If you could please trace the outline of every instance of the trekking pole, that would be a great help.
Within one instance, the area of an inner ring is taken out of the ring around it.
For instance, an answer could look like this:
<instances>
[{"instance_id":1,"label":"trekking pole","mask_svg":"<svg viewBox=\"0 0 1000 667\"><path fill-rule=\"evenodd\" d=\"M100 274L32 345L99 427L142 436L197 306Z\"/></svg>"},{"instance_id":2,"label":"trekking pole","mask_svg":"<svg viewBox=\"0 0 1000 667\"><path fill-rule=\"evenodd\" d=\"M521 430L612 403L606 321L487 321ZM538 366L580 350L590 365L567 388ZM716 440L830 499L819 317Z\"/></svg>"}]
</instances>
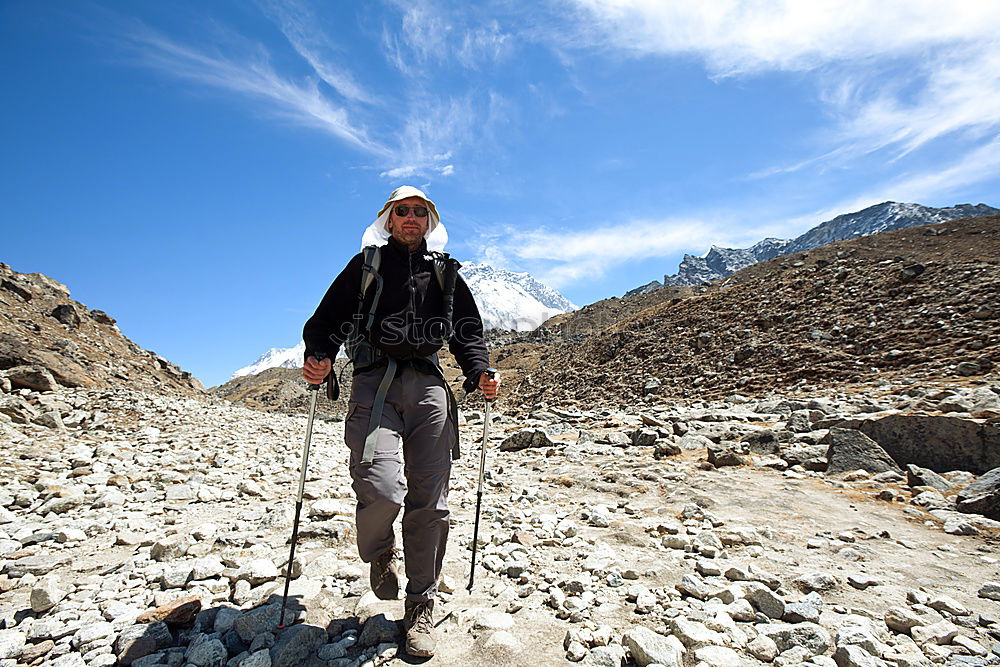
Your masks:
<instances>
[{"instance_id":1,"label":"trekking pole","mask_svg":"<svg viewBox=\"0 0 1000 667\"><path fill-rule=\"evenodd\" d=\"M467 590L471 593L474 585L474 578L480 520L486 457L486 451L490 422L490 410L493 399L485 398L484 422L477 493L477 499L474 528L470 574ZM486 372L492 380L498 371L489 367Z\"/></svg>"},{"instance_id":2,"label":"trekking pole","mask_svg":"<svg viewBox=\"0 0 1000 667\"><path fill-rule=\"evenodd\" d=\"M297 539L300 516L303 503L304 487L306 476L312 431L315 414L318 392L322 383L309 385L308 389L310 396L310 404L303 451L302 455L300 475L293 525L289 558L286 566L284 591L277 629L284 629L285 611L289 589L291 569L293 561ZM327 355L320 353L313 355L317 361L322 361Z\"/></svg>"}]
</instances>

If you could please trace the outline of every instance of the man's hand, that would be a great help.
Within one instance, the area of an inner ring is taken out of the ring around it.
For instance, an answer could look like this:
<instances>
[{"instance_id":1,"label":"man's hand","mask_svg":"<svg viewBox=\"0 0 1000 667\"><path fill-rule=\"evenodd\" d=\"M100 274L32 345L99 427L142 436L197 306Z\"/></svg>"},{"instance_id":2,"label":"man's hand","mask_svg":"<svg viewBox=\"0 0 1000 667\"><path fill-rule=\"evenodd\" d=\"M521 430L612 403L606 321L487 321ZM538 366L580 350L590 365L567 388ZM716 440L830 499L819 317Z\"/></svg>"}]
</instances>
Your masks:
<instances>
[{"instance_id":1,"label":"man's hand","mask_svg":"<svg viewBox=\"0 0 1000 667\"><path fill-rule=\"evenodd\" d=\"M331 371L332 363L329 357L318 362L313 356L307 358L303 367L303 376L308 383L316 385L321 384Z\"/></svg>"},{"instance_id":2,"label":"man's hand","mask_svg":"<svg viewBox=\"0 0 1000 667\"><path fill-rule=\"evenodd\" d=\"M479 377L478 386L488 400L492 400L496 398L498 387L500 383L500 376L497 372L492 378L487 371L483 371Z\"/></svg>"}]
</instances>

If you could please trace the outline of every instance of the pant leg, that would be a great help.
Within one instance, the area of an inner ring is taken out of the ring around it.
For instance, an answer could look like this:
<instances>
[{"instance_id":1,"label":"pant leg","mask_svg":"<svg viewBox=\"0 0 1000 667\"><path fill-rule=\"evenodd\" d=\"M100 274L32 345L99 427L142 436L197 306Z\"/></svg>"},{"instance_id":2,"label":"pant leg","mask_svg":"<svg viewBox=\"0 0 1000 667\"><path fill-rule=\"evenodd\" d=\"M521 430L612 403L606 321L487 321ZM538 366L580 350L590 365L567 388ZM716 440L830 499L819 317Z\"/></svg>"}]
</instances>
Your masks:
<instances>
[{"instance_id":1,"label":"pant leg","mask_svg":"<svg viewBox=\"0 0 1000 667\"><path fill-rule=\"evenodd\" d=\"M377 368L353 377L351 398L345 423L345 441L350 450L350 472L357 501L356 514L357 543L360 558L368 563L395 545L393 523L403 504L406 492L406 486L403 475L402 420L396 398L398 379L392 383L382 413L372 465L363 467L360 463L363 453L375 393L384 373L385 368Z\"/></svg>"},{"instance_id":2,"label":"pant leg","mask_svg":"<svg viewBox=\"0 0 1000 667\"><path fill-rule=\"evenodd\" d=\"M404 425L403 451L407 489L402 524L406 571L408 582L406 593L409 600L430 599L435 594L443 563L449 529L449 514L447 498L451 467L451 454L454 441L454 429L450 421L447 390L440 378L407 368L399 379L405 392L402 414Z\"/></svg>"}]
</instances>

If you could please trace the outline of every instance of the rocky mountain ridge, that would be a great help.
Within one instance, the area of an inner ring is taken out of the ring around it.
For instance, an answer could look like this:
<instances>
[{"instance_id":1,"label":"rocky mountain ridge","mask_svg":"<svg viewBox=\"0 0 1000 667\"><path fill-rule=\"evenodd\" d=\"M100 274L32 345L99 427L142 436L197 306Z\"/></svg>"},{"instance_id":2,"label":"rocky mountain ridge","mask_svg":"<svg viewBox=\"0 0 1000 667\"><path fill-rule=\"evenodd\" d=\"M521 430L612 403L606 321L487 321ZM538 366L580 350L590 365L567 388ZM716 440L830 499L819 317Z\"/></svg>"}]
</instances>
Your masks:
<instances>
[{"instance_id":1,"label":"rocky mountain ridge","mask_svg":"<svg viewBox=\"0 0 1000 667\"><path fill-rule=\"evenodd\" d=\"M659 291L618 300L608 300L553 320L551 341L518 343L497 352L499 368L508 370L509 389L524 404L610 400L624 404L647 397L719 396L735 393L752 393L802 385L831 387L895 377L954 379L991 373L1000 361L1000 317L995 297L1000 290L1000 216L986 216L867 236L752 265L690 298L659 298Z\"/></svg>"},{"instance_id":2,"label":"rocky mountain ridge","mask_svg":"<svg viewBox=\"0 0 1000 667\"><path fill-rule=\"evenodd\" d=\"M197 379L160 355L143 349L123 335L113 318L103 311L90 308L70 298L70 291L66 286L40 273L20 273L0 262L0 367L4 386L51 389L56 386L77 387L107 387L121 384L133 388L193 395L201 393L203 388Z\"/></svg>"},{"instance_id":3,"label":"rocky mountain ridge","mask_svg":"<svg viewBox=\"0 0 1000 667\"><path fill-rule=\"evenodd\" d=\"M624 296L651 291L667 285L703 285L728 276L745 267L784 254L792 254L808 250L837 241L850 239L890 230L938 223L963 218L999 214L1000 210L984 204L963 204L942 208L936 208L910 203L901 203L888 201L851 213L843 214L817 225L794 239L786 240L770 238L761 241L746 249L722 248L714 245L704 257L685 254L675 275L665 275L662 283L655 280L628 292Z\"/></svg>"}]
</instances>

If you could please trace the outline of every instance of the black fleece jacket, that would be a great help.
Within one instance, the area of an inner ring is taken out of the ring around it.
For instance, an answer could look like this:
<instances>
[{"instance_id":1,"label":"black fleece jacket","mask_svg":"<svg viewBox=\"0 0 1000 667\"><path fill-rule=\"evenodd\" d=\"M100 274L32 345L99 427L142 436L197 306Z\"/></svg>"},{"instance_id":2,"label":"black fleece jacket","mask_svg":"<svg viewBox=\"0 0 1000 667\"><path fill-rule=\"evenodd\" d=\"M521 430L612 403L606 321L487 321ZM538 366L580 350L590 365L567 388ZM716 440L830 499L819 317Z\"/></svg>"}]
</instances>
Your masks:
<instances>
[{"instance_id":1,"label":"black fleece jacket","mask_svg":"<svg viewBox=\"0 0 1000 667\"><path fill-rule=\"evenodd\" d=\"M388 355L400 359L428 356L440 350L444 299L424 242L412 253L392 237L382 249L379 273L383 281L383 287L368 336L369 341ZM363 255L358 252L334 280L312 317L305 324L303 334L307 358L321 352L331 359L335 357L350 332L358 312L358 295L361 287ZM467 389L476 388L481 373L489 367L489 358L484 338L482 321L472 294L462 278L458 275L453 302L453 334L449 341L449 347L467 379L465 385ZM377 285L373 282L367 292L360 312L364 315L370 312Z\"/></svg>"}]
</instances>

